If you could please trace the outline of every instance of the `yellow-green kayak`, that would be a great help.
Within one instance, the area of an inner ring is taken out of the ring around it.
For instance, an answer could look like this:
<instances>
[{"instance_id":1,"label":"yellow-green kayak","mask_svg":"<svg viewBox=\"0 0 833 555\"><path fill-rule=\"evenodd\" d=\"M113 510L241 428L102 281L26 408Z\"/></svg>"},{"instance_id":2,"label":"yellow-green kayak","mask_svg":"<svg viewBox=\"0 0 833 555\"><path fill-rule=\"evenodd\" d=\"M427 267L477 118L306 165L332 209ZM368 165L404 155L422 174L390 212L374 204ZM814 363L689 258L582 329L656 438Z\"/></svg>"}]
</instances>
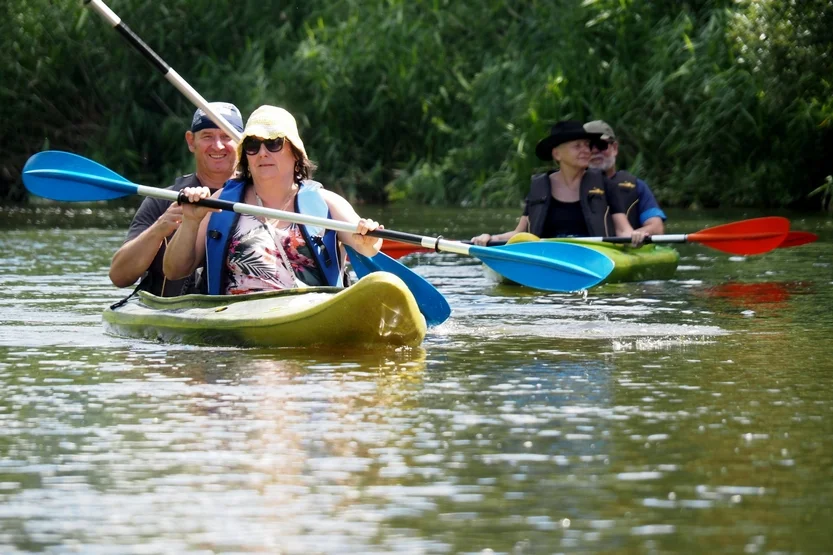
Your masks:
<instances>
[{"instance_id":1,"label":"yellow-green kayak","mask_svg":"<svg viewBox=\"0 0 833 555\"><path fill-rule=\"evenodd\" d=\"M413 296L401 279L387 272L375 272L363 278L349 288L321 287L229 296L191 295L161 298L142 291L123 305L105 310L103 319L108 330L116 335L168 342L224 346L277 347L304 347L308 346L361 347L418 346L426 334L426 324Z\"/></svg>"},{"instance_id":2,"label":"yellow-green kayak","mask_svg":"<svg viewBox=\"0 0 833 555\"><path fill-rule=\"evenodd\" d=\"M570 239L544 239L548 241L570 242L591 248L608 256L614 263L614 270L602 283L614 283L671 279L675 273L680 257L679 252L673 248L665 246L649 244L634 248L627 245L595 242L572 238Z\"/></svg>"},{"instance_id":3,"label":"yellow-green kayak","mask_svg":"<svg viewBox=\"0 0 833 555\"><path fill-rule=\"evenodd\" d=\"M543 241L566 242L577 244L593 249L606 255L614 262L614 269L602 283L614 283L670 279L675 273L680 257L679 253L671 247L649 244L636 248L625 245L584 240L580 238L557 238L555 239L542 239ZM520 242L527 236L534 238L532 234L518 234L521 236L509 243ZM499 282L508 283L505 279L500 278ZM493 271L489 274L496 276Z\"/></svg>"}]
</instances>

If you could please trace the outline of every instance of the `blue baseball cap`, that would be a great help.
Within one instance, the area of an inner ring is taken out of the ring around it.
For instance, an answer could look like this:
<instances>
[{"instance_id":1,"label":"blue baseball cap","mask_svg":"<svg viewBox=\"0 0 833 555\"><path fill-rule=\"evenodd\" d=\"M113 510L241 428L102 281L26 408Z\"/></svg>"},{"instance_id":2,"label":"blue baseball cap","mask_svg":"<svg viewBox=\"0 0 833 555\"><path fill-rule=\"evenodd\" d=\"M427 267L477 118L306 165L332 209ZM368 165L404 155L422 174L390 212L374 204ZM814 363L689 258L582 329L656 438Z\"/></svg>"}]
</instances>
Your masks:
<instances>
[{"instance_id":1,"label":"blue baseball cap","mask_svg":"<svg viewBox=\"0 0 833 555\"><path fill-rule=\"evenodd\" d=\"M244 128L241 114L237 107L232 104L224 102L213 102L208 105L220 115L224 117L232 126L240 132L242 132ZM190 130L195 133L203 129L212 128L218 128L218 125L214 123L208 115L199 107L195 112L192 121Z\"/></svg>"}]
</instances>

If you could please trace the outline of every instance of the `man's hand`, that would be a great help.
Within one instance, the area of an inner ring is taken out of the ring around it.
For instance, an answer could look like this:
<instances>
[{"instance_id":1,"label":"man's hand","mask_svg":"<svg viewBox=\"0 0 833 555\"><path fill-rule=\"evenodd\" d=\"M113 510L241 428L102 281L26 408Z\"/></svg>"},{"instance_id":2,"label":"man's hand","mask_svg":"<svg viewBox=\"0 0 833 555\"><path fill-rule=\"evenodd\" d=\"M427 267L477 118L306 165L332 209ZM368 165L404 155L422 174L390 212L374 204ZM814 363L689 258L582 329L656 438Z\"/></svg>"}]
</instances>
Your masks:
<instances>
[{"instance_id":1,"label":"man's hand","mask_svg":"<svg viewBox=\"0 0 833 555\"><path fill-rule=\"evenodd\" d=\"M631 237L631 244L633 247L637 247L641 246L644 242L646 238L650 237L650 233L642 229L637 229L632 232Z\"/></svg>"},{"instance_id":2,"label":"man's hand","mask_svg":"<svg viewBox=\"0 0 833 555\"><path fill-rule=\"evenodd\" d=\"M183 207L173 202L168 208L154 223L151 227L153 227L155 232L162 238L167 237L178 229L182 221L183 215Z\"/></svg>"}]
</instances>

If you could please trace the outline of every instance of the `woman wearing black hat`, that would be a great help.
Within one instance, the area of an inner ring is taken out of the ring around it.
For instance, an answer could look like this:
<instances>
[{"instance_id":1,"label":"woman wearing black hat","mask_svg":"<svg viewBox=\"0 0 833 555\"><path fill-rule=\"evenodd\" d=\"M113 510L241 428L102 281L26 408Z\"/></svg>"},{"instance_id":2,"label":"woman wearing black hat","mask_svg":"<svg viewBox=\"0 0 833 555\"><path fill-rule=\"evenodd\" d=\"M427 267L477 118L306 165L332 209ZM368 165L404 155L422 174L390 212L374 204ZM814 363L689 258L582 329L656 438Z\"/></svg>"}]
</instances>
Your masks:
<instances>
[{"instance_id":1,"label":"woman wearing black hat","mask_svg":"<svg viewBox=\"0 0 833 555\"><path fill-rule=\"evenodd\" d=\"M485 245L491 241L507 241L513 236L522 232L530 232L542 238L573 236L577 237L598 236L631 236L633 230L629 223L616 189L599 170L588 170L591 154L590 141L601 141L601 135L585 131L581 122L568 120L558 122L552 127L550 135L537 143L536 152L538 159L557 162L559 169L532 176L530 192L526 199L524 212L515 230L496 235L484 234L471 238L474 244Z\"/></svg>"}]
</instances>

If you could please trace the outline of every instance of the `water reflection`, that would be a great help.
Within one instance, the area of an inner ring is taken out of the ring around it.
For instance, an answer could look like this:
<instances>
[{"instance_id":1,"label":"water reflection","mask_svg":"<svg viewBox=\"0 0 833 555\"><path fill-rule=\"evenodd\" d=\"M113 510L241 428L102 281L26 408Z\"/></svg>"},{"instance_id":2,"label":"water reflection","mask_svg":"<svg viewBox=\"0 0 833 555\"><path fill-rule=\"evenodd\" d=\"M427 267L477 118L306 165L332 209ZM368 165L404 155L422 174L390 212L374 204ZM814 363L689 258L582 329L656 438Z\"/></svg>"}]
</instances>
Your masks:
<instances>
[{"instance_id":1,"label":"water reflection","mask_svg":"<svg viewBox=\"0 0 833 555\"><path fill-rule=\"evenodd\" d=\"M104 553L317 552L506 552L820 552L829 546L830 470L833 466L833 375L829 370L833 277L824 241L760 257L727 257L700 247L681 247L682 263L675 280L605 286L580 294L549 294L490 285L477 262L453 255L423 254L405 261L448 296L454 316L430 332L422 348L379 353L207 348L124 340L103 335L99 312L122 295L105 278L110 255L122 240L122 230L26 228L0 234L0 552ZM454 221L451 236L464 236L469 214Z\"/></svg>"}]
</instances>

